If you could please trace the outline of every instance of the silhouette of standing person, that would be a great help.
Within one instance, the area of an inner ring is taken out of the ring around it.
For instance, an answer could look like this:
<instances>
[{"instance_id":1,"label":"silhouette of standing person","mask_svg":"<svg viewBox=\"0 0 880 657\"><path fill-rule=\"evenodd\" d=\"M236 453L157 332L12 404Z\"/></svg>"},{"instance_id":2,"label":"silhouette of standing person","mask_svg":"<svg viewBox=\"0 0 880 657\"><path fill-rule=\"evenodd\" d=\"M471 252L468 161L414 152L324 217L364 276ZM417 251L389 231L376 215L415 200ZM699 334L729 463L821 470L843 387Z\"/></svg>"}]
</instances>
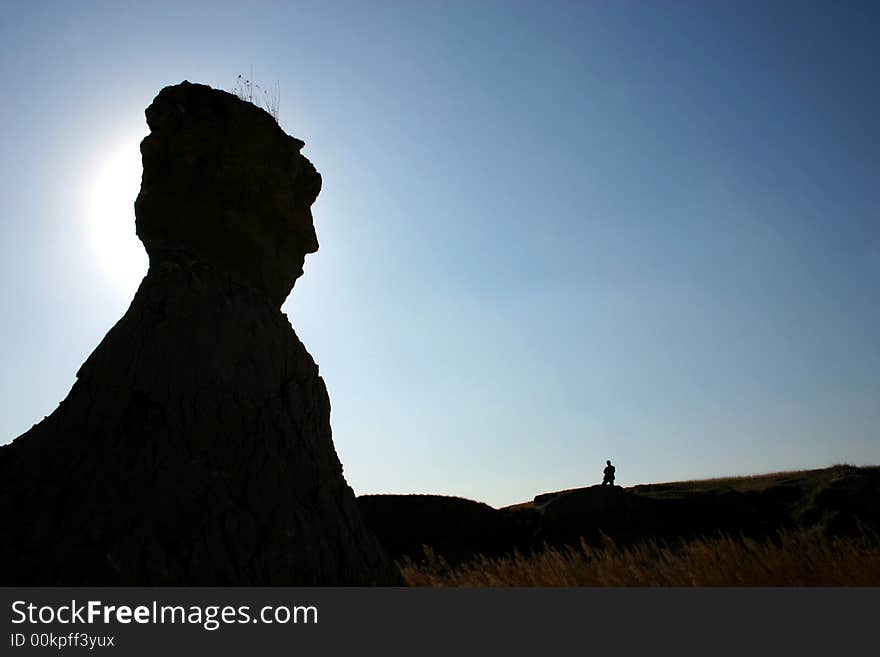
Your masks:
<instances>
[{"instance_id":1,"label":"silhouette of standing person","mask_svg":"<svg viewBox=\"0 0 880 657\"><path fill-rule=\"evenodd\" d=\"M615 472L615 467L612 465L610 460L607 460L606 463L607 464L603 471L604 477L602 482L602 486L609 485L614 486Z\"/></svg>"}]
</instances>

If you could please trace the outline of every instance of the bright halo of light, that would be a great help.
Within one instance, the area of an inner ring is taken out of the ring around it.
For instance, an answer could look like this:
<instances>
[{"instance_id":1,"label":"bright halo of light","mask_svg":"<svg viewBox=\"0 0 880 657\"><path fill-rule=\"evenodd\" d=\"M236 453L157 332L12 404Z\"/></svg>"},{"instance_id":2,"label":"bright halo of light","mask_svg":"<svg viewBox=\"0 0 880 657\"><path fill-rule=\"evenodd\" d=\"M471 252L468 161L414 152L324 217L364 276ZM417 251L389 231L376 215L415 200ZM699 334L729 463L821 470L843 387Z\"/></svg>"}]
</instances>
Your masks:
<instances>
[{"instance_id":1,"label":"bright halo of light","mask_svg":"<svg viewBox=\"0 0 880 657\"><path fill-rule=\"evenodd\" d=\"M134 201L139 191L142 169L138 141L132 141L109 152L107 157L101 162L92 181L88 204L88 217L91 241L95 259L101 270L114 287L125 292L134 292L147 271L148 259L145 251L135 232Z\"/></svg>"}]
</instances>

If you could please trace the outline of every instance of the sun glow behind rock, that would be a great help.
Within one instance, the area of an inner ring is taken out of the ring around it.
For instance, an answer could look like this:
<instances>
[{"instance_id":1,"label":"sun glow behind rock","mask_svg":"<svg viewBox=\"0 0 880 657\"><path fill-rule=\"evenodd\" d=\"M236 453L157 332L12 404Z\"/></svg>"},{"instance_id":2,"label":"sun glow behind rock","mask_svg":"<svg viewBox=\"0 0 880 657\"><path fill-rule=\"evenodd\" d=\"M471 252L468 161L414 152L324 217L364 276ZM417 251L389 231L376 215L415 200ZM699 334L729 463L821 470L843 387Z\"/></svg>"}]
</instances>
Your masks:
<instances>
[{"instance_id":1,"label":"sun glow behind rock","mask_svg":"<svg viewBox=\"0 0 880 657\"><path fill-rule=\"evenodd\" d=\"M148 260L145 250L135 233L134 202L139 190L142 171L138 140L123 143L108 151L106 158L101 160L93 177L87 206L90 238L95 260L99 269L114 288L127 293L134 292L147 270Z\"/></svg>"}]
</instances>

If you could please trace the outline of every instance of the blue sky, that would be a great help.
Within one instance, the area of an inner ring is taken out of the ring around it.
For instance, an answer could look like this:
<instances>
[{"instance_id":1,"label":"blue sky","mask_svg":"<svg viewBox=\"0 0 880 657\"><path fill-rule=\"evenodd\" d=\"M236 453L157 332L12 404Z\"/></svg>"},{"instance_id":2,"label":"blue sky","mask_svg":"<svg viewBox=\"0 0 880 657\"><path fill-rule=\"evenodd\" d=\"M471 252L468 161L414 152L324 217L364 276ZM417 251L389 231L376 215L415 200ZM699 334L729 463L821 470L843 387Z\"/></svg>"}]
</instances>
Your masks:
<instances>
[{"instance_id":1,"label":"blue sky","mask_svg":"<svg viewBox=\"0 0 880 657\"><path fill-rule=\"evenodd\" d=\"M355 492L426 492L459 495L504 506L541 492L597 483L606 457L615 460L620 484L880 461L880 225L880 85L875 3L504 2L256 2L20 3L7 7L0 28L3 146L0 156L0 400L0 442L8 442L50 413L72 386L77 368L126 309L147 263L134 234L132 205L139 183L137 143L148 132L142 112L161 87L186 79L229 90L239 72L281 87L281 126L306 142L305 152L325 178L314 212L320 244L283 309L320 366L330 391L335 445Z\"/></svg>"}]
</instances>

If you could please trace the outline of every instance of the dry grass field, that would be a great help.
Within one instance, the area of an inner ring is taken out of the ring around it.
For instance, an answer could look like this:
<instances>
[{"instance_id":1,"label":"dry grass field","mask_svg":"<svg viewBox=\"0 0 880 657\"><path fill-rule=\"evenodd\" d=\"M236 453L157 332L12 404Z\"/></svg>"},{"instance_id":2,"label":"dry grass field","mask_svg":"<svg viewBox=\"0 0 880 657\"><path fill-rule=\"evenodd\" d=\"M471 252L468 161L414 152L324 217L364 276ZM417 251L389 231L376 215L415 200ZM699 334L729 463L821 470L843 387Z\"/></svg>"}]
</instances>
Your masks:
<instances>
[{"instance_id":1,"label":"dry grass field","mask_svg":"<svg viewBox=\"0 0 880 657\"><path fill-rule=\"evenodd\" d=\"M517 553L497 558L478 557L452 567L427 547L424 560L417 563L407 558L401 565L401 570L409 586L461 587L658 586L880 586L880 542L876 537L856 539L829 538L815 531L781 532L777 540L764 542L726 537L697 539L675 546L649 541L627 548L619 548L608 539L600 549L582 543L579 547L551 548L529 555Z\"/></svg>"}]
</instances>

